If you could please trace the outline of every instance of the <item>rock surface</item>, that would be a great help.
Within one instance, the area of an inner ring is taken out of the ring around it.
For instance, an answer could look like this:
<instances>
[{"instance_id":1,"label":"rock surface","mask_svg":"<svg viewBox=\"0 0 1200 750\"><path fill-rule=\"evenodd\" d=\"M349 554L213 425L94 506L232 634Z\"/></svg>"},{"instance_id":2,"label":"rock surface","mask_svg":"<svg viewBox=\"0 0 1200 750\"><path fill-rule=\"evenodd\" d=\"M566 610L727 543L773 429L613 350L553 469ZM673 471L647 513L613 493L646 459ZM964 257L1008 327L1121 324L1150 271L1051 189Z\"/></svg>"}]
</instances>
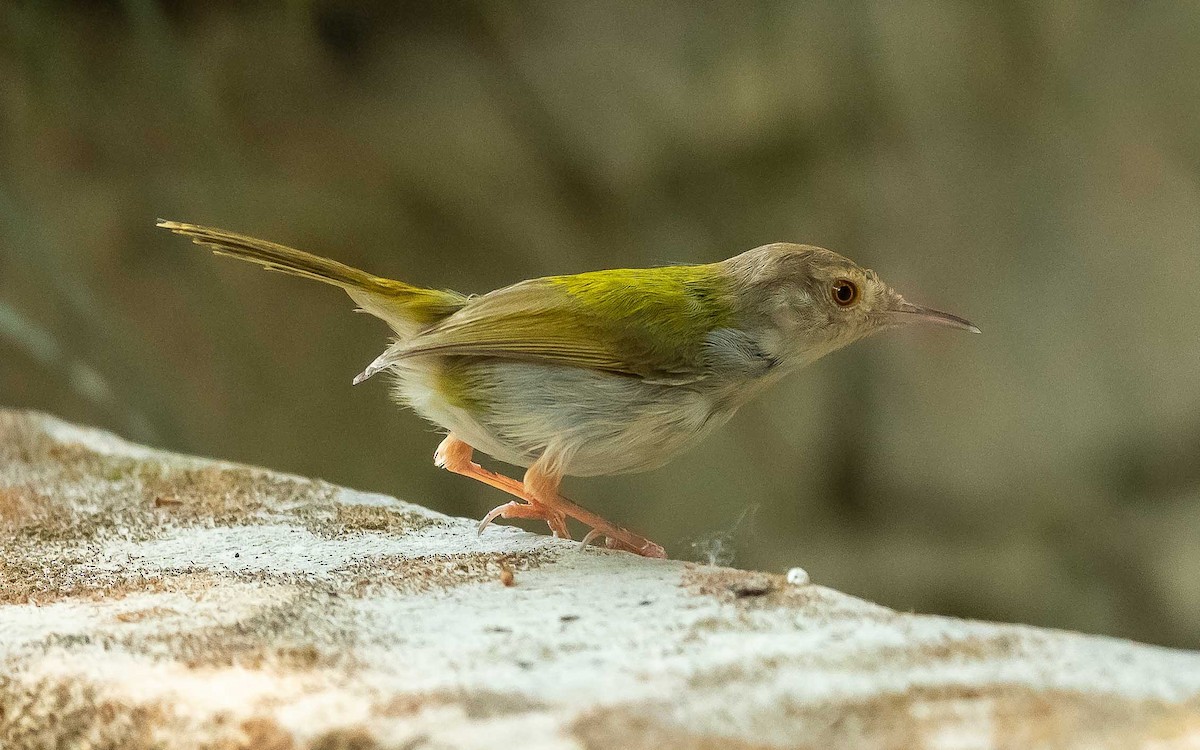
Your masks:
<instances>
[{"instance_id":1,"label":"rock surface","mask_svg":"<svg viewBox=\"0 0 1200 750\"><path fill-rule=\"evenodd\" d=\"M793 578L592 550L501 526L476 537L471 521L444 516L399 500L254 468L154 451L42 415L0 411L0 748L252 748L265 750L415 748L1062 748L1200 748L1200 655L1080 634L899 613Z\"/></svg>"}]
</instances>

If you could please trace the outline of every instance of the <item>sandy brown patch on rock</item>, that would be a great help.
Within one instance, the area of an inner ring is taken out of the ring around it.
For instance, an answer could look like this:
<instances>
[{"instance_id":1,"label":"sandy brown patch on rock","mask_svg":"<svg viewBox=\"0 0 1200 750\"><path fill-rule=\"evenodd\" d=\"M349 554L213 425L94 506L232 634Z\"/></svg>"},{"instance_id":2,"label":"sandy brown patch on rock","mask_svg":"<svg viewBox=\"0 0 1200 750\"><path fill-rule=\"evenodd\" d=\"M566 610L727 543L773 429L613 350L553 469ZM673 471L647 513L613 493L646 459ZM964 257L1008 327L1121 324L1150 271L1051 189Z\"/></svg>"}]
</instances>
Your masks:
<instances>
[{"instance_id":1,"label":"sandy brown patch on rock","mask_svg":"<svg viewBox=\"0 0 1200 750\"><path fill-rule=\"evenodd\" d=\"M916 687L906 692L883 694L864 700L794 708L792 712L803 726L817 728L804 747L823 748L880 747L924 747L957 740L960 746L1114 750L1148 746L1147 739L1171 743L1200 728L1197 702L1181 704L1061 690L1032 689L1014 685Z\"/></svg>"},{"instance_id":2,"label":"sandy brown patch on rock","mask_svg":"<svg viewBox=\"0 0 1200 750\"><path fill-rule=\"evenodd\" d=\"M435 526L445 526L447 521L418 512L388 506L335 503L331 511L321 510L320 514L310 512L301 514L305 526L313 533L328 538L340 538L349 533L368 532L381 532L396 535L411 533Z\"/></svg>"},{"instance_id":3,"label":"sandy brown patch on rock","mask_svg":"<svg viewBox=\"0 0 1200 750\"><path fill-rule=\"evenodd\" d=\"M269 593L278 603L260 605L250 614L230 623L185 629L173 628L124 637L122 642L131 652L169 652L180 663L191 669L221 669L233 667L256 670L303 671L345 662L346 634L326 613L336 602L329 594L310 591L300 595L295 586L285 586L283 591L276 590ZM268 591L264 587L263 598L268 599Z\"/></svg>"},{"instance_id":4,"label":"sandy brown patch on rock","mask_svg":"<svg viewBox=\"0 0 1200 750\"><path fill-rule=\"evenodd\" d=\"M819 611L823 618L839 614L833 607L834 603L820 586L790 584L783 575L689 563L685 567L679 584L694 595L710 597L724 603L729 603L748 609L783 607L800 611ZM851 614L857 618L867 617L879 621L890 619L896 614L884 608L864 605L863 609L855 609Z\"/></svg>"},{"instance_id":5,"label":"sandy brown patch on rock","mask_svg":"<svg viewBox=\"0 0 1200 750\"><path fill-rule=\"evenodd\" d=\"M263 717L255 717L242 722L240 729L245 739L237 744L236 750L293 750L296 746L292 733L283 728L279 723L272 719ZM235 750L232 745L228 750Z\"/></svg>"},{"instance_id":6,"label":"sandy brown patch on rock","mask_svg":"<svg viewBox=\"0 0 1200 750\"><path fill-rule=\"evenodd\" d=\"M289 512L313 504L329 503L336 491L336 487L323 482L276 475L266 471L244 467L211 466L195 467L166 467L152 466L138 475L144 508L155 508L176 522L203 521L219 525L232 525L253 522L264 511Z\"/></svg>"},{"instance_id":7,"label":"sandy brown patch on rock","mask_svg":"<svg viewBox=\"0 0 1200 750\"><path fill-rule=\"evenodd\" d=\"M24 465L31 470L38 471L61 482L77 483L83 480L117 481L135 473L139 467L161 463L161 459L140 459L128 456L100 453L81 443L61 442L35 427L33 419L15 428L8 438L0 427L0 456L11 459L11 463Z\"/></svg>"},{"instance_id":8,"label":"sandy brown patch on rock","mask_svg":"<svg viewBox=\"0 0 1200 750\"><path fill-rule=\"evenodd\" d=\"M36 519L40 509L49 505L49 499L26 486L0 486L0 530L13 529L20 527Z\"/></svg>"},{"instance_id":9,"label":"sandy brown patch on rock","mask_svg":"<svg viewBox=\"0 0 1200 750\"><path fill-rule=\"evenodd\" d=\"M124 623L136 623L151 620L157 620L177 616L181 613L174 609L163 607L154 606L141 609L123 612L117 614L113 617L117 622Z\"/></svg>"},{"instance_id":10,"label":"sandy brown patch on rock","mask_svg":"<svg viewBox=\"0 0 1200 750\"><path fill-rule=\"evenodd\" d=\"M609 750L614 747L626 750L754 750L779 750L780 746L753 743L727 736L697 734L685 727L665 721L642 707L618 707L599 708L585 713L573 722L567 730L589 750Z\"/></svg>"},{"instance_id":11,"label":"sandy brown patch on rock","mask_svg":"<svg viewBox=\"0 0 1200 750\"><path fill-rule=\"evenodd\" d=\"M35 514L9 532L8 541L16 542L14 551L20 555L20 549L30 550L30 545L58 545L63 546L90 542L111 535L120 534L130 539L142 540L151 537L146 531L146 523L130 519L124 513L84 512L74 508L39 508Z\"/></svg>"},{"instance_id":12,"label":"sandy brown patch on rock","mask_svg":"<svg viewBox=\"0 0 1200 750\"><path fill-rule=\"evenodd\" d=\"M989 662L998 663L1021 658L1037 659L1036 653L1040 648L1037 634L988 633L984 634L948 634L937 640L920 640L905 638L905 644L898 646L877 646L850 654L842 653L838 658L842 669L858 669L868 674L883 667L890 669L924 669L950 664Z\"/></svg>"},{"instance_id":13,"label":"sandy brown patch on rock","mask_svg":"<svg viewBox=\"0 0 1200 750\"><path fill-rule=\"evenodd\" d=\"M31 463L38 459L54 441L50 440L43 430L36 426L39 419L45 418L40 413L0 410L0 461L8 462Z\"/></svg>"},{"instance_id":14,"label":"sandy brown patch on rock","mask_svg":"<svg viewBox=\"0 0 1200 750\"><path fill-rule=\"evenodd\" d=\"M275 645L255 643L225 655L210 650L203 660L187 660L187 665L191 668L237 666L255 670L270 669L276 671L305 671L333 664L340 659L339 653L333 645L329 650L323 651L313 644L281 644Z\"/></svg>"},{"instance_id":15,"label":"sandy brown patch on rock","mask_svg":"<svg viewBox=\"0 0 1200 750\"><path fill-rule=\"evenodd\" d=\"M882 670L913 669L930 669L950 663L999 662L1012 659L1016 652L1028 646L1029 642L1013 633L949 637L933 642L919 642L904 646L867 648L850 653L840 650L835 659L840 671L859 670L866 675ZM711 690L737 683L752 684L761 681L764 675L773 674L786 667L799 669L821 663L821 652L763 656L736 663L730 662L690 675L688 685L695 690ZM727 631L732 627L727 619L710 618L697 622L693 627L698 640L708 631ZM750 623L742 622L739 627L744 630Z\"/></svg>"},{"instance_id":16,"label":"sandy brown patch on rock","mask_svg":"<svg viewBox=\"0 0 1200 750\"><path fill-rule=\"evenodd\" d=\"M7 459L7 466L0 465L0 476L15 474L36 481L38 488L48 493L59 487L95 497L98 502L105 504L104 515L110 515L119 508L140 516L140 522L155 524L167 519L184 522L201 520L219 524L245 523L266 509L286 513L310 504L328 504L338 489L323 481L281 475L253 467L219 464L165 454L138 457L98 452L84 443L59 441L37 428L36 416L4 411L0 416L0 459Z\"/></svg>"},{"instance_id":17,"label":"sandy brown patch on rock","mask_svg":"<svg viewBox=\"0 0 1200 750\"><path fill-rule=\"evenodd\" d=\"M264 643L257 635L236 633L236 628L231 628L223 635L212 632L180 635L176 637L164 639L178 649L178 660L190 669L219 669L235 667L251 670L272 670L278 672L302 672L341 662L341 652L335 647L323 650L313 643Z\"/></svg>"},{"instance_id":18,"label":"sandy brown patch on rock","mask_svg":"<svg viewBox=\"0 0 1200 750\"><path fill-rule=\"evenodd\" d=\"M270 497L272 502L286 502L302 494L327 500L333 491L326 485L271 475L265 472L240 467L172 465L162 458L142 459L98 453L81 444L57 443L39 434L23 456L27 461L0 465L0 480L6 491L0 501L22 520L13 526L13 534L40 542L83 542L114 535L137 540L154 538L164 526L193 523L251 523ZM37 485L37 497L20 491L23 485ZM69 504L58 498L71 498Z\"/></svg>"},{"instance_id":19,"label":"sandy brown patch on rock","mask_svg":"<svg viewBox=\"0 0 1200 750\"><path fill-rule=\"evenodd\" d=\"M325 733L313 740L309 746L309 750L383 750L383 746L379 743L371 733L364 728L339 728ZM421 745L415 744L409 746L415 749Z\"/></svg>"},{"instance_id":20,"label":"sandy brown patch on rock","mask_svg":"<svg viewBox=\"0 0 1200 750\"><path fill-rule=\"evenodd\" d=\"M545 704L522 695L481 690L436 690L422 693L399 694L376 706L375 713L391 718L410 717L432 707L456 706L462 709L465 716L470 719L482 719L545 710Z\"/></svg>"},{"instance_id":21,"label":"sandy brown patch on rock","mask_svg":"<svg viewBox=\"0 0 1200 750\"><path fill-rule=\"evenodd\" d=\"M6 506L8 523L0 516L0 545L15 543L14 554L27 554L53 544L78 544L115 536L130 540L152 539L161 521L136 501L141 495L130 482L115 483L94 478L66 478L58 467L50 466L35 471L26 466L0 463L0 504Z\"/></svg>"},{"instance_id":22,"label":"sandy brown patch on rock","mask_svg":"<svg viewBox=\"0 0 1200 750\"><path fill-rule=\"evenodd\" d=\"M37 482L38 490L33 489L34 480L28 479L24 482L0 484L0 548L13 543L26 548L31 541L35 545L93 539L104 531L114 529L124 520L122 514L99 514L86 511L57 499L63 488L61 484ZM0 483L4 480L5 467L0 467Z\"/></svg>"},{"instance_id":23,"label":"sandy brown patch on rock","mask_svg":"<svg viewBox=\"0 0 1200 750\"><path fill-rule=\"evenodd\" d=\"M1035 647L1038 637L1032 634L999 633L964 637L946 637L938 641L917 642L905 648L879 649L873 652L877 659L892 664L901 663L899 659L908 659L915 667L940 662L1002 661L1014 658L1021 652Z\"/></svg>"},{"instance_id":24,"label":"sandy brown patch on rock","mask_svg":"<svg viewBox=\"0 0 1200 750\"><path fill-rule=\"evenodd\" d=\"M52 561L23 561L0 556L0 604L36 604L43 605L74 598L81 598L94 601L120 599L132 594L169 592L192 594L208 590L217 579L206 571L181 571L173 573L152 574L100 570L87 565L85 560L68 558Z\"/></svg>"},{"instance_id":25,"label":"sandy brown patch on rock","mask_svg":"<svg viewBox=\"0 0 1200 750\"><path fill-rule=\"evenodd\" d=\"M977 747L1124 750L1133 747L1190 747L1200 735L1200 702L1182 704L1062 691L1043 691L1009 684L980 687L916 687L908 691L878 695L862 700L780 706L770 714L775 727L761 727L763 735L780 737L779 744L749 744L725 737L705 735L660 719L669 706L617 706L590 712L576 720L571 729L587 748L694 748L698 750L788 748L800 750L848 750L862 748Z\"/></svg>"},{"instance_id":26,"label":"sandy brown patch on rock","mask_svg":"<svg viewBox=\"0 0 1200 750\"><path fill-rule=\"evenodd\" d=\"M793 593L787 589L802 590L788 585L783 576L773 574L694 564L689 564L685 568L680 584L696 595L715 597L723 601L779 599L782 594Z\"/></svg>"},{"instance_id":27,"label":"sandy brown patch on rock","mask_svg":"<svg viewBox=\"0 0 1200 750\"><path fill-rule=\"evenodd\" d=\"M415 557L395 557L372 560L346 567L339 572L351 578L350 593L359 596L367 596L382 590L399 591L405 593L419 593L477 583L520 586L520 574L555 559L559 553L548 549L534 552L520 553L464 553L431 555ZM512 574L512 584L504 583L505 568Z\"/></svg>"},{"instance_id":28,"label":"sandy brown patch on rock","mask_svg":"<svg viewBox=\"0 0 1200 750\"><path fill-rule=\"evenodd\" d=\"M77 680L63 681L52 679L24 681L20 677L0 674L0 748L91 748L95 750L148 750L161 747L154 737L154 725L162 720L162 712L154 707L126 704L106 698L92 684Z\"/></svg>"},{"instance_id":29,"label":"sandy brown patch on rock","mask_svg":"<svg viewBox=\"0 0 1200 750\"><path fill-rule=\"evenodd\" d=\"M298 750L292 734L270 717L254 717L235 723L219 717L198 729L179 717L172 703L136 702L104 695L99 687L81 677L70 675L59 678L25 679L21 676L0 676L0 748L7 750L29 750L45 748L88 748L92 750L163 750L167 748L202 747L211 750Z\"/></svg>"}]
</instances>

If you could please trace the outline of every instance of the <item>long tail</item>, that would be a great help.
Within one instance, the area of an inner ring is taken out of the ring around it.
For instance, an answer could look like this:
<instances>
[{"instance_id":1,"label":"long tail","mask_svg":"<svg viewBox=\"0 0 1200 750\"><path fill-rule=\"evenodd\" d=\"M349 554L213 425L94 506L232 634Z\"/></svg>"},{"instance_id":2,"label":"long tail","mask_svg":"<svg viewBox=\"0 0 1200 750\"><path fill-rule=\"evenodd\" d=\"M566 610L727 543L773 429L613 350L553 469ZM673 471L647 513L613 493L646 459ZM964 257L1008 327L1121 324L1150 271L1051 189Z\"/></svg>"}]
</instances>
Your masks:
<instances>
[{"instance_id":1,"label":"long tail","mask_svg":"<svg viewBox=\"0 0 1200 750\"><path fill-rule=\"evenodd\" d=\"M159 219L156 225L190 238L197 244L211 248L215 253L254 262L269 269L342 287L362 309L386 321L402 338L406 338L419 329L452 314L465 303L466 297L455 292L420 288L403 282L376 276L336 261L275 243L211 227Z\"/></svg>"}]
</instances>

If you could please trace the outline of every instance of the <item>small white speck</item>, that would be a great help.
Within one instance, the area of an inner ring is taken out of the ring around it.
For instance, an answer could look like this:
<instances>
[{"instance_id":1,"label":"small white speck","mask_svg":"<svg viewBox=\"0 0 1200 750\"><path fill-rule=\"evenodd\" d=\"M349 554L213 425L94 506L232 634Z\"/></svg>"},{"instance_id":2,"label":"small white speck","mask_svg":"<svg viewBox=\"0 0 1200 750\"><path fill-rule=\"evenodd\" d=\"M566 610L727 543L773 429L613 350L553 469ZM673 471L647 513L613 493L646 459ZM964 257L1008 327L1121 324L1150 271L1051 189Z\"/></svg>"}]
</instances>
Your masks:
<instances>
[{"instance_id":1,"label":"small white speck","mask_svg":"<svg viewBox=\"0 0 1200 750\"><path fill-rule=\"evenodd\" d=\"M809 574L803 568L795 567L789 570L786 575L786 579L789 584L800 586L808 585L811 581Z\"/></svg>"}]
</instances>

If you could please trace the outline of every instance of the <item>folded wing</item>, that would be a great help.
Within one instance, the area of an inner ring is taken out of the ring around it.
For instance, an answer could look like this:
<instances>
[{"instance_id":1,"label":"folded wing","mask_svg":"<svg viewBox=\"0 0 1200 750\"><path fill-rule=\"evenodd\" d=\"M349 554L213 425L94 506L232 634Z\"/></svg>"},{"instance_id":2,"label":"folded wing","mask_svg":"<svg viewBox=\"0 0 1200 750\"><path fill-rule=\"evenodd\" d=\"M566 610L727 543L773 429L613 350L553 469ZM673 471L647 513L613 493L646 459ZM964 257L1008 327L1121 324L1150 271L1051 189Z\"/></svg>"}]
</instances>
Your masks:
<instances>
[{"instance_id":1,"label":"folded wing","mask_svg":"<svg viewBox=\"0 0 1200 750\"><path fill-rule=\"evenodd\" d=\"M469 300L462 309L431 326L377 360L359 379L404 359L434 355L489 357L549 363L606 371L657 382L686 383L705 377L705 343L710 333L729 324L732 300L721 275L713 266L680 266L659 268L605 271L527 281Z\"/></svg>"}]
</instances>

